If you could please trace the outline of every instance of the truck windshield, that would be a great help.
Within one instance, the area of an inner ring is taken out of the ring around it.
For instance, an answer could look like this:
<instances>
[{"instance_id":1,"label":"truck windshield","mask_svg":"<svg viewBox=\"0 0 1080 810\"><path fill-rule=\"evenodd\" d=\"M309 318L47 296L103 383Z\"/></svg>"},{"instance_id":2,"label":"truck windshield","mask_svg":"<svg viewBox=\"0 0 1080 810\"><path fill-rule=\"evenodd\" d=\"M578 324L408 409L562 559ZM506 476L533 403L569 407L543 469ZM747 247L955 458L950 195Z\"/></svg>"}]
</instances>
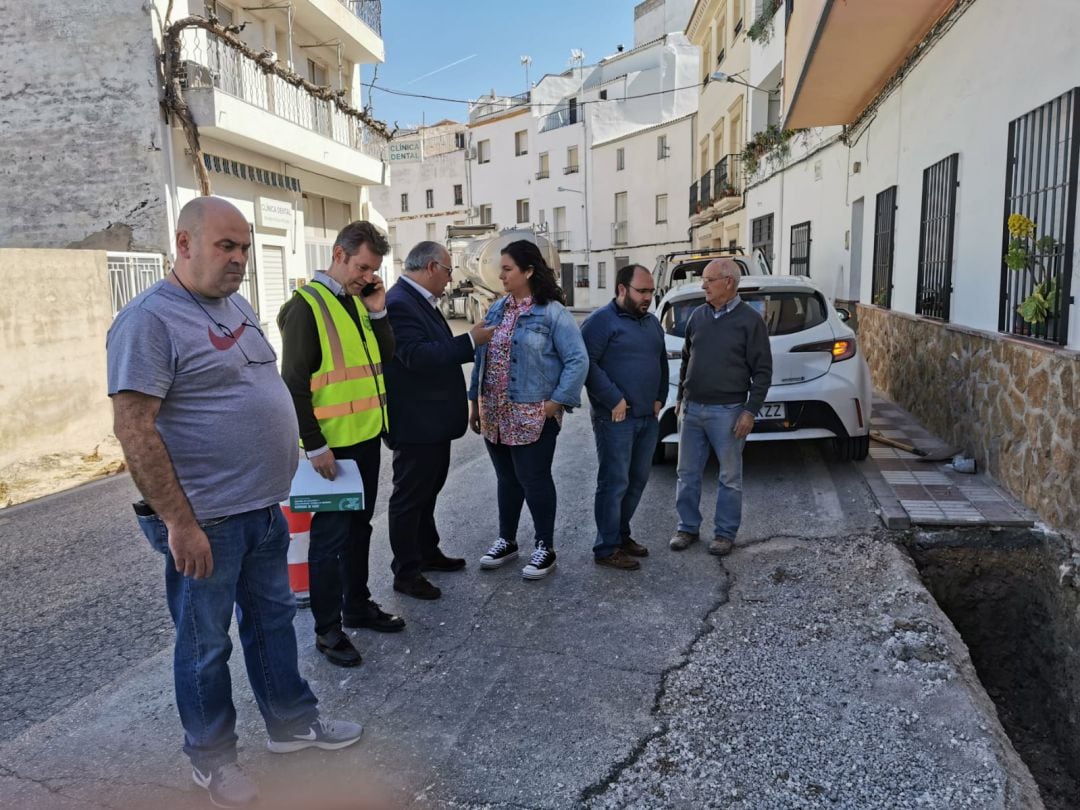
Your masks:
<instances>
[{"instance_id":1,"label":"truck windshield","mask_svg":"<svg viewBox=\"0 0 1080 810\"><path fill-rule=\"evenodd\" d=\"M756 310L765 319L770 336L791 334L806 330L823 323L827 317L827 307L821 296L817 292L741 290L739 294L742 300ZM672 302L662 313L661 322L666 333L678 337L684 337L686 325L693 310L705 303L703 295Z\"/></svg>"}]
</instances>

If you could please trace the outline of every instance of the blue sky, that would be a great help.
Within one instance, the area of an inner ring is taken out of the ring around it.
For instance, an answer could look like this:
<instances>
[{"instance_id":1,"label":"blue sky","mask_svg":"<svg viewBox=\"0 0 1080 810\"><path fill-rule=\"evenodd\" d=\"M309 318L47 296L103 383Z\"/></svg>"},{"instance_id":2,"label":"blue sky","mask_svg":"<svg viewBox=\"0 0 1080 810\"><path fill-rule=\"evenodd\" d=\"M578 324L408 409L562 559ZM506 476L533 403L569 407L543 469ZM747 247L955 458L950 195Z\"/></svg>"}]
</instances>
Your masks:
<instances>
[{"instance_id":1,"label":"blue sky","mask_svg":"<svg viewBox=\"0 0 1080 810\"><path fill-rule=\"evenodd\" d=\"M475 98L493 88L501 95L514 95L527 89L521 55L531 55L530 81L534 82L547 73L560 73L568 67L571 48L584 50L587 65L615 52L618 45L633 47L633 8L639 0L549 0L526 2L515 0L384 0L382 7L382 30L387 59L378 69L376 86L416 93L455 98ZM393 126L419 124L422 116L429 124L446 117L464 121L467 113L466 105L395 96L376 90L373 99L375 116ZM373 67L363 66L363 82L372 81ZM369 92L364 88L365 104Z\"/></svg>"}]
</instances>

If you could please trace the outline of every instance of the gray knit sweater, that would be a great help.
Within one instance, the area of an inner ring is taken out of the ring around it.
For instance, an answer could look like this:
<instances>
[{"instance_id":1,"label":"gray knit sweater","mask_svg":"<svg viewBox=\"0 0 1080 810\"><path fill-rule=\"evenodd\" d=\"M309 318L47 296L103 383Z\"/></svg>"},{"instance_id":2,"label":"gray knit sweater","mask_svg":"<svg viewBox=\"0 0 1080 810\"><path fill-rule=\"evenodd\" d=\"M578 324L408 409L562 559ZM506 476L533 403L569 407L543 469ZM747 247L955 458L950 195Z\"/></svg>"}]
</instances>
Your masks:
<instances>
[{"instance_id":1,"label":"gray knit sweater","mask_svg":"<svg viewBox=\"0 0 1080 810\"><path fill-rule=\"evenodd\" d=\"M756 416L765 400L772 378L772 359L767 327L763 319L751 306L743 302L728 313L716 318L710 305L705 303L692 313L686 327L678 389L678 399L704 404L745 404L746 410Z\"/></svg>"}]
</instances>

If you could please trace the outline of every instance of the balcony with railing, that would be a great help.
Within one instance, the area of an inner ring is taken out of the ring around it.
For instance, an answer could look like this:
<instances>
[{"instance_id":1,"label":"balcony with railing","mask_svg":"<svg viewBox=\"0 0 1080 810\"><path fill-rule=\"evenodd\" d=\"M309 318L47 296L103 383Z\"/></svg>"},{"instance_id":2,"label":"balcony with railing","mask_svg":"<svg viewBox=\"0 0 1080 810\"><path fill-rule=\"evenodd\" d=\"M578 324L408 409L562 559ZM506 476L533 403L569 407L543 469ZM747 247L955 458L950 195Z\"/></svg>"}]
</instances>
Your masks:
<instances>
[{"instance_id":1,"label":"balcony with railing","mask_svg":"<svg viewBox=\"0 0 1080 810\"><path fill-rule=\"evenodd\" d=\"M187 28L179 33L180 54L176 66L180 87L200 133L338 179L361 185L384 183L388 141L378 125L339 100L331 88L318 88L290 73L272 69L225 38L198 28Z\"/></svg>"},{"instance_id":2,"label":"balcony with railing","mask_svg":"<svg viewBox=\"0 0 1080 810\"><path fill-rule=\"evenodd\" d=\"M717 206L719 210L726 211L737 207L741 202L743 187L743 174L739 155L732 154L723 157L715 165L713 172L713 204Z\"/></svg>"},{"instance_id":3,"label":"balcony with railing","mask_svg":"<svg viewBox=\"0 0 1080 810\"><path fill-rule=\"evenodd\" d=\"M624 220L612 223L611 228L611 237L613 245L624 245L628 244L628 222Z\"/></svg>"},{"instance_id":4,"label":"balcony with railing","mask_svg":"<svg viewBox=\"0 0 1080 810\"><path fill-rule=\"evenodd\" d=\"M377 34L381 36L381 12L382 0L338 0L344 5L361 21Z\"/></svg>"},{"instance_id":5,"label":"balcony with railing","mask_svg":"<svg viewBox=\"0 0 1080 810\"><path fill-rule=\"evenodd\" d=\"M549 169L542 169L537 171L535 175L536 180L548 179L550 176Z\"/></svg>"},{"instance_id":6,"label":"balcony with railing","mask_svg":"<svg viewBox=\"0 0 1080 810\"><path fill-rule=\"evenodd\" d=\"M570 241L571 231L554 231L551 235L555 243L557 250L562 251L570 250Z\"/></svg>"},{"instance_id":7,"label":"balcony with railing","mask_svg":"<svg viewBox=\"0 0 1080 810\"><path fill-rule=\"evenodd\" d=\"M563 127L576 124L582 121L581 112L578 107L575 105L561 107L542 117L539 124L539 131L544 132L549 131Z\"/></svg>"},{"instance_id":8,"label":"balcony with railing","mask_svg":"<svg viewBox=\"0 0 1080 810\"><path fill-rule=\"evenodd\" d=\"M513 96L485 96L471 105L469 111L469 123L472 124L515 110L529 107L531 99L531 92L527 92Z\"/></svg>"},{"instance_id":9,"label":"balcony with railing","mask_svg":"<svg viewBox=\"0 0 1080 810\"><path fill-rule=\"evenodd\" d=\"M290 0L286 2L238 3L263 19L277 24L279 33L287 25L286 12L291 19L294 43L303 46L310 42L327 44L333 48L340 48L340 57L353 63L366 64L385 61L385 48L381 33L382 0Z\"/></svg>"},{"instance_id":10,"label":"balcony with railing","mask_svg":"<svg viewBox=\"0 0 1080 810\"><path fill-rule=\"evenodd\" d=\"M694 181L689 188L689 214L692 216L699 212L700 198L699 194L698 183Z\"/></svg>"},{"instance_id":11,"label":"balcony with railing","mask_svg":"<svg viewBox=\"0 0 1080 810\"><path fill-rule=\"evenodd\" d=\"M568 175L572 174L579 173L580 169L579 164L570 164L563 167L563 174Z\"/></svg>"},{"instance_id":12,"label":"balcony with railing","mask_svg":"<svg viewBox=\"0 0 1080 810\"><path fill-rule=\"evenodd\" d=\"M700 200L702 209L708 208L712 202L712 191L711 187L712 171L706 171L701 177L699 181Z\"/></svg>"}]
</instances>

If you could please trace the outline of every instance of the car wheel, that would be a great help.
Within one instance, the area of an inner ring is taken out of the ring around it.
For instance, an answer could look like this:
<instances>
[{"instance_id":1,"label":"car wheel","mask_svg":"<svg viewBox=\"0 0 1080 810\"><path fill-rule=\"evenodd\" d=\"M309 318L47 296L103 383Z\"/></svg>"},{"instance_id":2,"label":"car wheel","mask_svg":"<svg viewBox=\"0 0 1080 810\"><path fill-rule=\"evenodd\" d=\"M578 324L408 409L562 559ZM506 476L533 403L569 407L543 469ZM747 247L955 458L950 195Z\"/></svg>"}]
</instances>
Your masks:
<instances>
[{"instance_id":1,"label":"car wheel","mask_svg":"<svg viewBox=\"0 0 1080 810\"><path fill-rule=\"evenodd\" d=\"M839 461L861 461L868 457L870 437L866 435L853 437L837 437L832 440L834 453Z\"/></svg>"}]
</instances>

